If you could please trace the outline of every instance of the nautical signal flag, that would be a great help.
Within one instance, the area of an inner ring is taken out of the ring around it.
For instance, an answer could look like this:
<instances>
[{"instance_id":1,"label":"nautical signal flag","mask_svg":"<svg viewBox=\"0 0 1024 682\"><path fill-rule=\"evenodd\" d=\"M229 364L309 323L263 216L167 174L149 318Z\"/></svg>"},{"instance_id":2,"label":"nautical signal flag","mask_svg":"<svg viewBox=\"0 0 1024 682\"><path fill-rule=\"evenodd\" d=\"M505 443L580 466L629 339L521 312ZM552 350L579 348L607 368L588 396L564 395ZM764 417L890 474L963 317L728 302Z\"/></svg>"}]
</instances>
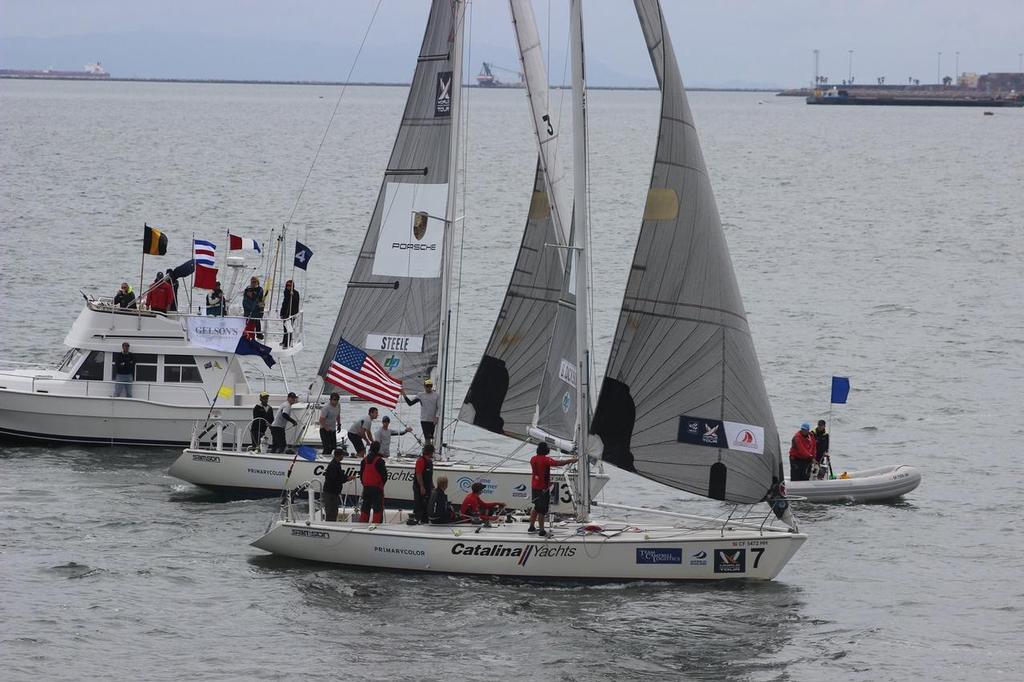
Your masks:
<instances>
[{"instance_id":1,"label":"nautical signal flag","mask_svg":"<svg viewBox=\"0 0 1024 682\"><path fill-rule=\"evenodd\" d=\"M201 289L212 290L216 287L218 268L210 267L197 263L195 267L194 287Z\"/></svg>"},{"instance_id":2,"label":"nautical signal flag","mask_svg":"<svg viewBox=\"0 0 1024 682\"><path fill-rule=\"evenodd\" d=\"M849 378L845 377L833 376L831 388L831 403L836 404L846 404L850 388L850 383Z\"/></svg>"},{"instance_id":3,"label":"nautical signal flag","mask_svg":"<svg viewBox=\"0 0 1024 682\"><path fill-rule=\"evenodd\" d=\"M243 334L239 340L234 354L241 355L259 355L263 360L269 369L277 363L271 354L271 348L253 339L247 337Z\"/></svg>"},{"instance_id":4,"label":"nautical signal flag","mask_svg":"<svg viewBox=\"0 0 1024 682\"><path fill-rule=\"evenodd\" d=\"M143 253L149 255L165 255L167 250L168 240L166 235L159 229L144 224L144 232Z\"/></svg>"},{"instance_id":5,"label":"nautical signal flag","mask_svg":"<svg viewBox=\"0 0 1024 682\"><path fill-rule=\"evenodd\" d=\"M313 255L312 250L308 247L297 241L295 243L295 249L294 266L304 270L307 270L308 263Z\"/></svg>"},{"instance_id":6,"label":"nautical signal flag","mask_svg":"<svg viewBox=\"0 0 1024 682\"><path fill-rule=\"evenodd\" d=\"M193 239L193 259L197 265L203 265L211 268L216 266L216 245L210 241L198 239Z\"/></svg>"},{"instance_id":7,"label":"nautical signal flag","mask_svg":"<svg viewBox=\"0 0 1024 682\"><path fill-rule=\"evenodd\" d=\"M397 406L399 396L402 389L402 383L389 375L377 360L358 348L350 344L342 338L338 344L335 355L328 368L324 378L328 382L337 386L358 397L393 408Z\"/></svg>"},{"instance_id":8,"label":"nautical signal flag","mask_svg":"<svg viewBox=\"0 0 1024 682\"><path fill-rule=\"evenodd\" d=\"M262 253L261 243L253 239L237 236L229 233L229 250L244 250L242 249L254 250L259 253Z\"/></svg>"}]
</instances>

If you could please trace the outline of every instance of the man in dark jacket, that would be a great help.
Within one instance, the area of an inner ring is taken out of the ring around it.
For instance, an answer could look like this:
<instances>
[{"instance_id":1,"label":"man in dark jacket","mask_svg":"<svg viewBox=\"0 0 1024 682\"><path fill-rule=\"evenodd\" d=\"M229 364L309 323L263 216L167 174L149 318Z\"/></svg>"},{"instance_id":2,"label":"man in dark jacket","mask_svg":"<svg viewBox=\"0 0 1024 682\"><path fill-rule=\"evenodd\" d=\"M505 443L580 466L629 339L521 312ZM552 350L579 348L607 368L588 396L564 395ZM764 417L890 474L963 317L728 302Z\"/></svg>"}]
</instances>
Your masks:
<instances>
[{"instance_id":1,"label":"man in dark jacket","mask_svg":"<svg viewBox=\"0 0 1024 682\"><path fill-rule=\"evenodd\" d=\"M285 282L285 287L282 297L282 303L280 311L280 316L283 322L284 328L284 334L282 344L283 349L289 347L291 343L291 331L294 320L289 319L298 314L300 306L300 297L298 292L295 288L292 279Z\"/></svg>"},{"instance_id":2,"label":"man in dark jacket","mask_svg":"<svg viewBox=\"0 0 1024 682\"><path fill-rule=\"evenodd\" d=\"M251 425L251 442L254 450L259 450L260 443L269 426L273 423L274 417L273 408L269 404L269 395L266 391L259 394L259 402L253 407L253 421Z\"/></svg>"},{"instance_id":3,"label":"man in dark jacket","mask_svg":"<svg viewBox=\"0 0 1024 682\"><path fill-rule=\"evenodd\" d=\"M416 460L413 485L414 518L418 523L428 523L428 505L433 486L433 464L434 446L429 443L423 446L421 457Z\"/></svg>"},{"instance_id":4,"label":"man in dark jacket","mask_svg":"<svg viewBox=\"0 0 1024 682\"><path fill-rule=\"evenodd\" d=\"M252 277L250 281L250 286L245 288L242 299L243 312L246 318L255 322L255 332L259 333L261 330L261 322L264 312L264 289L259 285L259 281L257 277ZM258 335L257 338L262 338L262 335Z\"/></svg>"},{"instance_id":5,"label":"man in dark jacket","mask_svg":"<svg viewBox=\"0 0 1024 682\"><path fill-rule=\"evenodd\" d=\"M130 351L130 344L124 341L121 353L114 353L114 368L115 382L114 397L125 396L123 397L132 398L132 382L134 381L135 365L136 364L134 356Z\"/></svg>"},{"instance_id":6,"label":"man in dark jacket","mask_svg":"<svg viewBox=\"0 0 1024 682\"><path fill-rule=\"evenodd\" d=\"M328 465L324 474L324 483L322 497L326 521L337 521L340 504L342 488L349 481L348 477L341 467L341 461L345 454L343 450L335 449L332 461Z\"/></svg>"},{"instance_id":7,"label":"man in dark jacket","mask_svg":"<svg viewBox=\"0 0 1024 682\"><path fill-rule=\"evenodd\" d=\"M455 516L449 504L446 492L448 484L448 478L445 476L439 476L436 482L436 486L432 491L430 496L428 512L429 512L429 522L433 524L446 524L455 521Z\"/></svg>"},{"instance_id":8,"label":"man in dark jacket","mask_svg":"<svg viewBox=\"0 0 1024 682\"><path fill-rule=\"evenodd\" d=\"M127 282L123 282L118 292L115 296L113 301L114 305L123 308L134 308L136 296Z\"/></svg>"}]
</instances>

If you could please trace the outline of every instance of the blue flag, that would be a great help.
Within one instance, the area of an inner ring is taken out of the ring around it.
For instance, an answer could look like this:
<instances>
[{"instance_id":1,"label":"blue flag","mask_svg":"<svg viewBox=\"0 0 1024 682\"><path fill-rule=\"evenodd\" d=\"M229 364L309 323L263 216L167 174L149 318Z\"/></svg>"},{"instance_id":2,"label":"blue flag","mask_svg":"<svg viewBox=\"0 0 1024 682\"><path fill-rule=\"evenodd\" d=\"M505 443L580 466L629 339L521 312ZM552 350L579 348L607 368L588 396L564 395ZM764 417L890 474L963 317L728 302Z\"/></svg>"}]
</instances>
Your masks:
<instances>
[{"instance_id":1,"label":"blue flag","mask_svg":"<svg viewBox=\"0 0 1024 682\"><path fill-rule=\"evenodd\" d=\"M307 445L299 445L296 450L298 456L309 461L315 461L317 456L315 448Z\"/></svg>"},{"instance_id":2,"label":"blue flag","mask_svg":"<svg viewBox=\"0 0 1024 682\"><path fill-rule=\"evenodd\" d=\"M277 363L272 356L270 347L256 341L248 338L244 334L239 340L236 348L235 353L239 355L257 355L261 357L270 369Z\"/></svg>"},{"instance_id":3,"label":"blue flag","mask_svg":"<svg viewBox=\"0 0 1024 682\"><path fill-rule=\"evenodd\" d=\"M831 403L836 404L845 404L850 390L850 383L849 378L843 377L833 376L831 388Z\"/></svg>"},{"instance_id":4,"label":"blue flag","mask_svg":"<svg viewBox=\"0 0 1024 682\"><path fill-rule=\"evenodd\" d=\"M308 247L297 241L295 243L295 249L294 266L306 270L309 261L313 255L312 250Z\"/></svg>"}]
</instances>

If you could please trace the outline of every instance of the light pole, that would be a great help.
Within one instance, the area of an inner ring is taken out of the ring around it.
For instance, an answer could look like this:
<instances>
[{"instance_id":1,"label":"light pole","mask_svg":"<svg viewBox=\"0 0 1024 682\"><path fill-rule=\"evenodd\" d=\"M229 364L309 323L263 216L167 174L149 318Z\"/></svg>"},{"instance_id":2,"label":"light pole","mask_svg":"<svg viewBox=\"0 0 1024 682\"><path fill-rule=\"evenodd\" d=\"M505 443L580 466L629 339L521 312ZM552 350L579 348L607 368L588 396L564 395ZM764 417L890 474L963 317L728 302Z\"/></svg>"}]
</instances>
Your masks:
<instances>
[{"instance_id":1,"label":"light pole","mask_svg":"<svg viewBox=\"0 0 1024 682\"><path fill-rule=\"evenodd\" d=\"M816 89L820 86L819 63L819 52L818 48L813 50L814 60L814 76L815 74L814 83L811 89Z\"/></svg>"},{"instance_id":2,"label":"light pole","mask_svg":"<svg viewBox=\"0 0 1024 682\"><path fill-rule=\"evenodd\" d=\"M941 84L941 60L942 52L940 51L936 54L938 54L937 69L937 84Z\"/></svg>"},{"instance_id":3,"label":"light pole","mask_svg":"<svg viewBox=\"0 0 1024 682\"><path fill-rule=\"evenodd\" d=\"M955 51L955 65L954 82L955 86L959 84L959 78L960 74L959 69L959 51Z\"/></svg>"},{"instance_id":4,"label":"light pole","mask_svg":"<svg viewBox=\"0 0 1024 682\"><path fill-rule=\"evenodd\" d=\"M852 62L853 50L851 49L847 51L849 55L848 76L848 83L853 84L852 69Z\"/></svg>"}]
</instances>

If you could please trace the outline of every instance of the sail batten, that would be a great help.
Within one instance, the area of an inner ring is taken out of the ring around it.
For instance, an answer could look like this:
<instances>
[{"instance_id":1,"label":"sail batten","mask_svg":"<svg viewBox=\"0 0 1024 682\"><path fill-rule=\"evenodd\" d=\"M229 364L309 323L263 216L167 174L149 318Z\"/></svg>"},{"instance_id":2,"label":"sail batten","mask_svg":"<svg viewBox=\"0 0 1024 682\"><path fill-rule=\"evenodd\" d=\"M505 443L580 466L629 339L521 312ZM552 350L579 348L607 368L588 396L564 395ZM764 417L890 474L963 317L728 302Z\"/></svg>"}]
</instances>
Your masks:
<instances>
[{"instance_id":1,"label":"sail batten","mask_svg":"<svg viewBox=\"0 0 1024 682\"><path fill-rule=\"evenodd\" d=\"M713 193L672 46L657 0L634 0L662 95L659 130L648 197L592 429L602 440L604 460L662 483L708 497L749 504L766 498L782 474L780 445Z\"/></svg>"}]
</instances>

